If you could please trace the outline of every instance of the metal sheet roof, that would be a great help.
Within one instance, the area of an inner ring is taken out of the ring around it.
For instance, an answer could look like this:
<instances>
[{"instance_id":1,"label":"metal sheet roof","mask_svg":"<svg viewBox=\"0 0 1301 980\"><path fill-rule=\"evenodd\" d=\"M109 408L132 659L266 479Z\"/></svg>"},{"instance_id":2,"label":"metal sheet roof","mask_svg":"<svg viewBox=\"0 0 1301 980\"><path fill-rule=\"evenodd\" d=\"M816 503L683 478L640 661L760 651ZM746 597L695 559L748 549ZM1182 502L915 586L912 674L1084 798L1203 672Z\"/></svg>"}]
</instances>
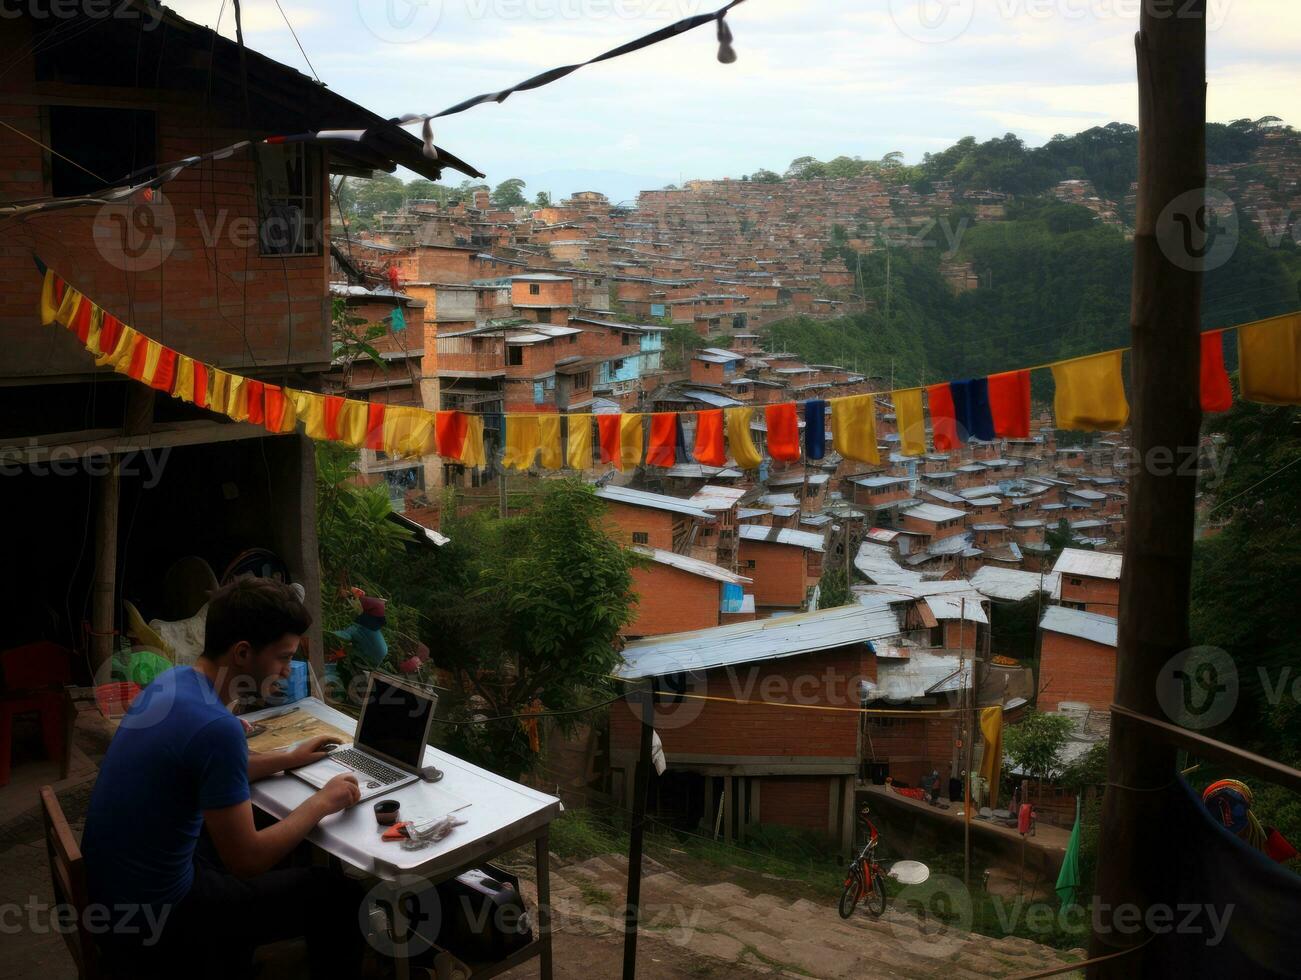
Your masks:
<instances>
[{"instance_id":1,"label":"metal sheet roof","mask_svg":"<svg viewBox=\"0 0 1301 980\"><path fill-rule=\"evenodd\" d=\"M1020 601L1032 596L1041 589L1052 595L1059 579L1056 573L1042 575L1038 573L987 565L976 571L970 579L971 585L984 595L990 598L1007 601Z\"/></svg>"},{"instance_id":2,"label":"metal sheet roof","mask_svg":"<svg viewBox=\"0 0 1301 980\"><path fill-rule=\"evenodd\" d=\"M1067 548L1062 551L1053 569L1054 573L1078 576L1084 576L1117 581L1120 579L1123 561L1122 555Z\"/></svg>"},{"instance_id":3,"label":"metal sheet roof","mask_svg":"<svg viewBox=\"0 0 1301 980\"><path fill-rule=\"evenodd\" d=\"M692 517L702 521L713 522L715 519L713 515L681 498L639 490L611 485L597 488L596 495L605 500L623 504L673 512Z\"/></svg>"},{"instance_id":4,"label":"metal sheet roof","mask_svg":"<svg viewBox=\"0 0 1301 980\"><path fill-rule=\"evenodd\" d=\"M751 584L752 579L729 571L717 565L674 552L634 544L632 550L658 563L699 576L731 584Z\"/></svg>"},{"instance_id":5,"label":"metal sheet roof","mask_svg":"<svg viewBox=\"0 0 1301 980\"><path fill-rule=\"evenodd\" d=\"M735 399L716 393L692 389L682 391L682 396L693 401L699 401L717 408L741 406L743 403Z\"/></svg>"},{"instance_id":6,"label":"metal sheet roof","mask_svg":"<svg viewBox=\"0 0 1301 980\"><path fill-rule=\"evenodd\" d=\"M904 511L904 516L937 523L946 521L959 520L965 517L966 512L934 504L923 503L916 507Z\"/></svg>"},{"instance_id":7,"label":"metal sheet roof","mask_svg":"<svg viewBox=\"0 0 1301 980\"><path fill-rule=\"evenodd\" d=\"M893 636L899 632L898 617L889 604L881 600L765 620L733 624L709 629L650 638L628 644L623 651L624 663L616 672L621 678L634 679L758 661L780 659Z\"/></svg>"},{"instance_id":8,"label":"metal sheet roof","mask_svg":"<svg viewBox=\"0 0 1301 980\"><path fill-rule=\"evenodd\" d=\"M869 541L865 541L860 544L854 563L858 571L871 581L879 585L909 585L920 584L923 578L922 574L905 568L895 560L893 550L890 546Z\"/></svg>"},{"instance_id":9,"label":"metal sheet roof","mask_svg":"<svg viewBox=\"0 0 1301 980\"><path fill-rule=\"evenodd\" d=\"M820 552L824 551L824 538L822 534L782 528L770 528L759 525L744 525L737 528L742 540L773 543L811 549Z\"/></svg>"},{"instance_id":10,"label":"metal sheet roof","mask_svg":"<svg viewBox=\"0 0 1301 980\"><path fill-rule=\"evenodd\" d=\"M1105 615L1078 610L1062 606L1048 606L1040 623L1041 629L1084 639L1103 645L1114 647L1117 645L1117 620Z\"/></svg>"},{"instance_id":11,"label":"metal sheet roof","mask_svg":"<svg viewBox=\"0 0 1301 980\"><path fill-rule=\"evenodd\" d=\"M726 510L736 505L739 500L746 495L747 491L743 489L706 484L699 489L687 502L693 505L709 511Z\"/></svg>"}]
</instances>

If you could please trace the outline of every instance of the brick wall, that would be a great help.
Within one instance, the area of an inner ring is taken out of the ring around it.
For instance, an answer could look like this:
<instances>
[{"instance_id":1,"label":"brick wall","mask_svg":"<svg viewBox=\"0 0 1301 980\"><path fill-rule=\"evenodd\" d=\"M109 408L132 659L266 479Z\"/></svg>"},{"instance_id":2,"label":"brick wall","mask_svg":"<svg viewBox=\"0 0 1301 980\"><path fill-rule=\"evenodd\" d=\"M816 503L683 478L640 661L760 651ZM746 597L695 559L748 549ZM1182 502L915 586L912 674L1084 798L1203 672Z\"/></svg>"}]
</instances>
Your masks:
<instances>
[{"instance_id":1,"label":"brick wall","mask_svg":"<svg viewBox=\"0 0 1301 980\"><path fill-rule=\"evenodd\" d=\"M94 363L75 338L60 328L41 329L36 313L41 281L30 256L35 252L78 289L140 331L190 356L225 367L248 368L255 364L328 363L328 249L312 256L259 257L254 166L248 150L187 170L163 188L153 213L164 230L169 215L175 232L148 239L173 243L161 264L146 250L136 271L124 271L120 225L98 207L79 208L37 216L8 228L0 255L0 276L7 286L0 296L0 376L45 376L92 373ZM157 160L170 161L232 143L248 134L231 128L201 126L197 107L176 94L156 101ZM47 196L42 149L12 133L1 142L0 194L6 201ZM0 101L0 119L35 140L45 141L43 108L26 100L35 99L31 60L16 62ZM17 25L9 22L0 37L15 42ZM87 90L86 102L104 98L101 92ZM322 166L321 191L324 200L325 178Z\"/></svg>"},{"instance_id":2,"label":"brick wall","mask_svg":"<svg viewBox=\"0 0 1301 980\"><path fill-rule=\"evenodd\" d=\"M760 781L759 822L794 827L824 834L827 830L834 779L827 777L763 777Z\"/></svg>"},{"instance_id":3,"label":"brick wall","mask_svg":"<svg viewBox=\"0 0 1301 980\"><path fill-rule=\"evenodd\" d=\"M1061 602L1066 603L1084 603L1085 611L1094 612L1114 618L1118 618L1119 581L1103 579L1086 576L1072 576L1064 573L1061 578Z\"/></svg>"},{"instance_id":4,"label":"brick wall","mask_svg":"<svg viewBox=\"0 0 1301 980\"><path fill-rule=\"evenodd\" d=\"M625 543L634 543L632 535L638 531L648 534L648 540L641 543L653 548L672 551L676 515L670 512L606 501L607 509L606 518L610 525L610 533Z\"/></svg>"},{"instance_id":5,"label":"brick wall","mask_svg":"<svg viewBox=\"0 0 1301 980\"><path fill-rule=\"evenodd\" d=\"M1039 696L1041 710L1055 710L1062 701L1087 703L1094 710L1107 711L1113 699L1116 671L1116 648L1041 629L1042 644L1039 677Z\"/></svg>"},{"instance_id":6,"label":"brick wall","mask_svg":"<svg viewBox=\"0 0 1301 980\"><path fill-rule=\"evenodd\" d=\"M804 603L808 587L812 584L807 573L806 550L798 547L742 539L739 543L740 574L754 579L753 592L758 606L800 607Z\"/></svg>"},{"instance_id":7,"label":"brick wall","mask_svg":"<svg viewBox=\"0 0 1301 980\"><path fill-rule=\"evenodd\" d=\"M859 714L849 711L821 711L795 706L813 703L844 707L857 705L857 679L875 679L875 663L863 644L789 658L707 671L705 684L691 687L692 692L728 699L760 703L735 704L711 701L684 701L682 705L661 707L662 718L656 727L672 765L673 753L702 756L857 758ZM610 708L611 751L637 752L639 744L639 722L631 709L621 701Z\"/></svg>"},{"instance_id":8,"label":"brick wall","mask_svg":"<svg viewBox=\"0 0 1301 980\"><path fill-rule=\"evenodd\" d=\"M956 740L961 736L958 723L950 718L927 716L908 718L897 716L871 716L867 721L863 746L864 757L871 761L888 763L890 777L913 786L919 786L923 776L935 769L939 772L946 786L953 761Z\"/></svg>"},{"instance_id":9,"label":"brick wall","mask_svg":"<svg viewBox=\"0 0 1301 980\"><path fill-rule=\"evenodd\" d=\"M696 575L652 561L648 566L633 570L633 592L637 595L636 618L620 632L626 636L652 636L710 628L720 625L721 582Z\"/></svg>"}]
</instances>

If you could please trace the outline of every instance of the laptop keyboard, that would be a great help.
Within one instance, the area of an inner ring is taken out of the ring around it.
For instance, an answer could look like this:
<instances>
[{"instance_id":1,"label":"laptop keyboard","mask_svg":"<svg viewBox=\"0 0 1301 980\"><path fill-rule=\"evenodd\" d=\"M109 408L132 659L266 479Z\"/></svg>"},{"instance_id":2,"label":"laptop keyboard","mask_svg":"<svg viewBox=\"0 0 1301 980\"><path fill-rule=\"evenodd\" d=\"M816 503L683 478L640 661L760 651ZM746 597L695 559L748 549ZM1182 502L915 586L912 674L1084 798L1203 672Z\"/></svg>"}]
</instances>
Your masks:
<instances>
[{"instance_id":1,"label":"laptop keyboard","mask_svg":"<svg viewBox=\"0 0 1301 980\"><path fill-rule=\"evenodd\" d=\"M330 759L360 772L383 784L392 784L410 775L387 765L354 749L348 748L330 753Z\"/></svg>"}]
</instances>

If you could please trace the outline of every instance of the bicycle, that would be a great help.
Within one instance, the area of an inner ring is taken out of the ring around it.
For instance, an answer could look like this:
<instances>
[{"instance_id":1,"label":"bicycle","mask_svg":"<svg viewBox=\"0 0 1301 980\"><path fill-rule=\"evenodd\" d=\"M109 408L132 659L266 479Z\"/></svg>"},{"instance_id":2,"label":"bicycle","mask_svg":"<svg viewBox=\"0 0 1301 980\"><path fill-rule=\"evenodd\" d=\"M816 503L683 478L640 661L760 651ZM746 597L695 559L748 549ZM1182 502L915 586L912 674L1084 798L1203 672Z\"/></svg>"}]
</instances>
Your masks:
<instances>
[{"instance_id":1,"label":"bicycle","mask_svg":"<svg viewBox=\"0 0 1301 980\"><path fill-rule=\"evenodd\" d=\"M885 872L876 860L876 851L879 841L878 832L868 816L870 810L865 806L859 811L859 818L867 827L869 834L867 842L848 868L839 907L839 913L842 919L849 919L860 901L864 901L868 913L875 918L884 913L887 903L887 895L885 887Z\"/></svg>"}]
</instances>

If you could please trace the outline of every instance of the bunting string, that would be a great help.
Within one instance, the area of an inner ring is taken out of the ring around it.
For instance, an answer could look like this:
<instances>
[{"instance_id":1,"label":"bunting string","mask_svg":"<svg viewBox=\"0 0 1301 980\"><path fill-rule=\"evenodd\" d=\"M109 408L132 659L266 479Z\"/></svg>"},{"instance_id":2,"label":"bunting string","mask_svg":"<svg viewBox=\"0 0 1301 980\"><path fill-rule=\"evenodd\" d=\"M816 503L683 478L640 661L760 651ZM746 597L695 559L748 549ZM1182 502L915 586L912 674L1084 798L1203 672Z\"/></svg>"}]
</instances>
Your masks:
<instances>
[{"instance_id":1,"label":"bunting string","mask_svg":"<svg viewBox=\"0 0 1301 980\"><path fill-rule=\"evenodd\" d=\"M688 457L683 418L694 417L694 441L689 457L705 466L758 469L766 458L793 462L801 459L800 407L804 423L803 458L813 461L825 458L828 433L839 456L876 466L882 463L877 428L878 402L891 403L903 456L955 450L972 440L1030 438L1030 372L1050 369L1055 382L1054 411L1056 428L1111 432L1125 427L1130 416L1123 375L1125 347L977 378L819 400L764 405L765 447L754 442L756 409L748 406L680 413L504 413L502 465L513 469L584 470L607 464L624 471L643 465L666 467ZM228 372L189 357L135 330L47 268L39 299L40 321L66 327L101 365L180 400L278 434L302 430L309 438L380 451L400 459L436 455L469 467L486 467L485 415L372 402L285 387ZM1230 331L1237 332L1240 399L1276 405L1301 405L1301 311L1297 312L1201 334L1200 403L1205 412L1223 412L1232 406L1232 391L1224 361L1223 338Z\"/></svg>"}]
</instances>

